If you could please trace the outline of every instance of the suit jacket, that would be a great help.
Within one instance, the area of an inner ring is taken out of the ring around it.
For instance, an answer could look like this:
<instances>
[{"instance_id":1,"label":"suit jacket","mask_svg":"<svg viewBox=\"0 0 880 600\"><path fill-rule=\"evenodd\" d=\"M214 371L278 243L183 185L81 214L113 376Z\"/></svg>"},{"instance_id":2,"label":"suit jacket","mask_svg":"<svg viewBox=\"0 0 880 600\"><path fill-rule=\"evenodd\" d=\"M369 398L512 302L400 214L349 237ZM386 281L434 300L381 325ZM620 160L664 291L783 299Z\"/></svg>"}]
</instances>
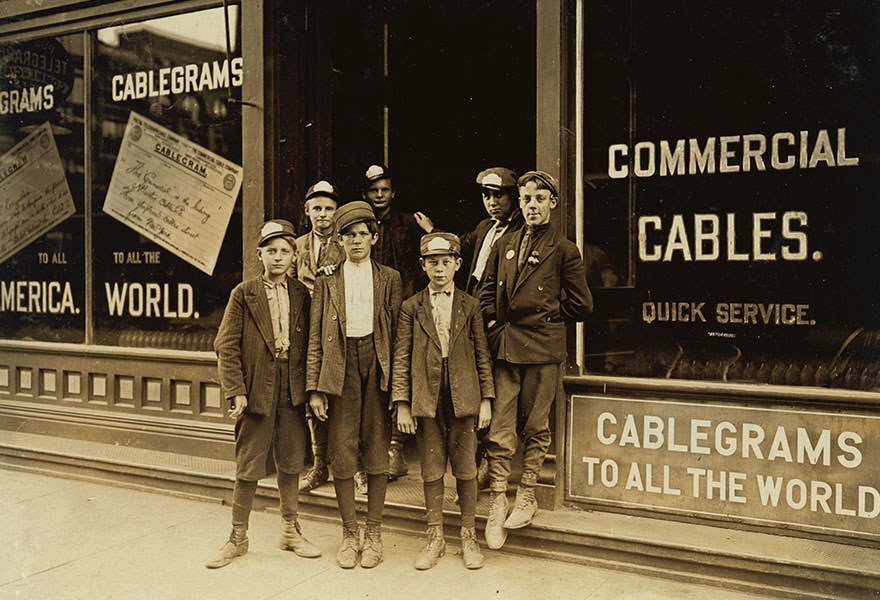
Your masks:
<instances>
[{"instance_id":1,"label":"suit jacket","mask_svg":"<svg viewBox=\"0 0 880 600\"><path fill-rule=\"evenodd\" d=\"M460 286L469 294L474 295L478 294L478 283L473 279L472 274L476 266L477 260L485 238L494 221L492 218L486 218L479 222L474 230L464 235L461 239L461 254L465 261L469 258L467 270L460 268L458 281ZM520 208L514 208L510 216L509 224L505 233L509 233L523 227L523 217Z\"/></svg>"},{"instance_id":2,"label":"suit jacket","mask_svg":"<svg viewBox=\"0 0 880 600\"><path fill-rule=\"evenodd\" d=\"M441 383L442 359L441 346L434 322L429 292L427 288L403 302L401 309L394 351L391 402L411 402L413 416L435 418ZM478 415L481 400L495 398L491 362L478 301L456 288L453 292L449 344L448 368L451 400L456 417Z\"/></svg>"},{"instance_id":3,"label":"suit jacket","mask_svg":"<svg viewBox=\"0 0 880 600\"><path fill-rule=\"evenodd\" d=\"M340 267L331 275L318 275L311 307L310 330L306 368L306 390L341 396L345 372L346 346L346 320L344 269ZM390 385L393 333L396 329L402 299L400 274L393 269L371 260L373 270L374 300L374 311L373 336L380 373L380 389L388 392Z\"/></svg>"},{"instance_id":4,"label":"suit jacket","mask_svg":"<svg viewBox=\"0 0 880 600\"><path fill-rule=\"evenodd\" d=\"M214 342L214 348L218 356L218 368L222 393L226 399L242 394L246 395L248 400L247 411L254 414L266 415L272 412L275 400L274 389L275 380L274 363L275 340L269 305L261 276L238 284L232 291ZM290 307L289 383L292 406L297 406L305 403L305 365L308 336L310 301L308 290L299 282L288 277L287 281Z\"/></svg>"},{"instance_id":5,"label":"suit jacket","mask_svg":"<svg viewBox=\"0 0 880 600\"><path fill-rule=\"evenodd\" d=\"M338 266L345 258L344 251L335 236L332 234L319 259L317 264L314 256L314 231L310 232L296 239L297 253L295 265L297 279L305 285L311 294L314 290L317 271L318 267L329 265Z\"/></svg>"},{"instance_id":6,"label":"suit jacket","mask_svg":"<svg viewBox=\"0 0 880 600\"><path fill-rule=\"evenodd\" d=\"M504 234L496 243L492 251L480 289L480 302L485 322L496 321L486 334L494 358L517 364L549 364L563 361L566 353L566 322L582 321L592 312L593 298L587 285L584 263L576 246L551 226L534 244L530 255L536 258L537 264L525 262L521 271L517 267L517 254L525 228Z\"/></svg>"}]
</instances>

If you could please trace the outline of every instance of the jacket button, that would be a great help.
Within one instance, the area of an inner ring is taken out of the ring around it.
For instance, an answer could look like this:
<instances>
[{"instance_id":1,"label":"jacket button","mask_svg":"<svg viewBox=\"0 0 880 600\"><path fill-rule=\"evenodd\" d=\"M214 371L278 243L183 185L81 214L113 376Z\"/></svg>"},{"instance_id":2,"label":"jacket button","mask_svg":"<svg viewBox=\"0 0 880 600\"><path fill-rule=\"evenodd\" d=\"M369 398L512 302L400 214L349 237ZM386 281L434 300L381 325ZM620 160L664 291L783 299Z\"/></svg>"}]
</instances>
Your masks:
<instances>
[{"instance_id":1,"label":"jacket button","mask_svg":"<svg viewBox=\"0 0 880 600\"><path fill-rule=\"evenodd\" d=\"M332 336L328 336L327 340L328 342L332 342Z\"/></svg>"},{"instance_id":2,"label":"jacket button","mask_svg":"<svg viewBox=\"0 0 880 600\"><path fill-rule=\"evenodd\" d=\"M498 284L499 286L503 286L504 284L504 282L503 281L499 281Z\"/></svg>"},{"instance_id":3,"label":"jacket button","mask_svg":"<svg viewBox=\"0 0 880 600\"><path fill-rule=\"evenodd\" d=\"M541 312L541 308L540 307L536 307L536 312L539 313Z\"/></svg>"},{"instance_id":4,"label":"jacket button","mask_svg":"<svg viewBox=\"0 0 880 600\"><path fill-rule=\"evenodd\" d=\"M538 291L543 291L544 289L545 288L541 285L540 285L537 287Z\"/></svg>"},{"instance_id":5,"label":"jacket button","mask_svg":"<svg viewBox=\"0 0 880 600\"><path fill-rule=\"evenodd\" d=\"M337 318L338 317L334 314L332 315L331 316L331 320L336 320Z\"/></svg>"}]
</instances>

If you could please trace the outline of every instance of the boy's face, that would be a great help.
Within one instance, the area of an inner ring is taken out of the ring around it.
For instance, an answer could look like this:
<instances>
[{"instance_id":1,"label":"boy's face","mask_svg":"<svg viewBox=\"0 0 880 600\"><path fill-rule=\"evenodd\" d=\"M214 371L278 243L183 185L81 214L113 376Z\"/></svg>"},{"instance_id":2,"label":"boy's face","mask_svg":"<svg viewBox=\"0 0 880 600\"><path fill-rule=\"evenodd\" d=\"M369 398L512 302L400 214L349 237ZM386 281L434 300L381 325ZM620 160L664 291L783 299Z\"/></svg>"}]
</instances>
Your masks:
<instances>
[{"instance_id":1,"label":"boy's face","mask_svg":"<svg viewBox=\"0 0 880 600\"><path fill-rule=\"evenodd\" d=\"M391 178L383 178L372 182L367 188L364 193L364 197L373 207L375 211L381 212L390 206L395 195L392 186Z\"/></svg>"},{"instance_id":2,"label":"boy's face","mask_svg":"<svg viewBox=\"0 0 880 600\"><path fill-rule=\"evenodd\" d=\"M481 191L483 203L486 211L491 218L498 219L506 218L510 214L512 203L510 189L496 190L488 188L482 188Z\"/></svg>"},{"instance_id":3,"label":"boy's face","mask_svg":"<svg viewBox=\"0 0 880 600\"><path fill-rule=\"evenodd\" d=\"M420 258L420 262L422 267L429 279L432 287L439 289L443 287L453 280L454 274L460 267L462 262L461 258L456 256L455 255L432 255Z\"/></svg>"},{"instance_id":4,"label":"boy's face","mask_svg":"<svg viewBox=\"0 0 880 600\"><path fill-rule=\"evenodd\" d=\"M557 206L557 200L548 189L538 189L535 181L530 181L519 188L520 198L520 207L527 225L535 226L542 225L549 222L551 210Z\"/></svg>"},{"instance_id":5,"label":"boy's face","mask_svg":"<svg viewBox=\"0 0 880 600\"><path fill-rule=\"evenodd\" d=\"M347 259L356 263L362 262L370 257L372 246L378 241L378 234L371 233L366 223L362 222L353 225L344 232L339 235Z\"/></svg>"},{"instance_id":6,"label":"boy's face","mask_svg":"<svg viewBox=\"0 0 880 600\"><path fill-rule=\"evenodd\" d=\"M313 230L325 234L333 229L333 220L337 207L336 201L331 198L321 196L317 196L308 200L306 210Z\"/></svg>"},{"instance_id":7,"label":"boy's face","mask_svg":"<svg viewBox=\"0 0 880 600\"><path fill-rule=\"evenodd\" d=\"M291 242L286 237L276 237L271 239L262 246L257 249L258 256L263 264L264 272L268 279L279 279L287 274L295 257L295 250Z\"/></svg>"}]
</instances>

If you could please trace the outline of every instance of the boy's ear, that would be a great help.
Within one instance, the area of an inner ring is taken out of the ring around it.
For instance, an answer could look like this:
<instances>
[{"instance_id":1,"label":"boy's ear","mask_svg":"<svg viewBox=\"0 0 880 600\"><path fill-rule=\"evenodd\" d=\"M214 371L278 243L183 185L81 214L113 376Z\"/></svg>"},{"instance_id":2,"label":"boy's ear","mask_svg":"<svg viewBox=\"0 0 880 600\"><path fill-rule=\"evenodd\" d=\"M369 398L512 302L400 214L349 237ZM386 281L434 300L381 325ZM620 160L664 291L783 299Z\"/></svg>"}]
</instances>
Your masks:
<instances>
[{"instance_id":1,"label":"boy's ear","mask_svg":"<svg viewBox=\"0 0 880 600\"><path fill-rule=\"evenodd\" d=\"M458 271L460 268L462 264L462 260L460 256L455 258L455 271Z\"/></svg>"},{"instance_id":2,"label":"boy's ear","mask_svg":"<svg viewBox=\"0 0 880 600\"><path fill-rule=\"evenodd\" d=\"M419 260L419 264L420 264L423 271L426 271L425 262L424 258L420 256Z\"/></svg>"},{"instance_id":3,"label":"boy's ear","mask_svg":"<svg viewBox=\"0 0 880 600\"><path fill-rule=\"evenodd\" d=\"M557 197L555 196L551 196L550 203L550 208L552 209L556 208L558 201Z\"/></svg>"}]
</instances>

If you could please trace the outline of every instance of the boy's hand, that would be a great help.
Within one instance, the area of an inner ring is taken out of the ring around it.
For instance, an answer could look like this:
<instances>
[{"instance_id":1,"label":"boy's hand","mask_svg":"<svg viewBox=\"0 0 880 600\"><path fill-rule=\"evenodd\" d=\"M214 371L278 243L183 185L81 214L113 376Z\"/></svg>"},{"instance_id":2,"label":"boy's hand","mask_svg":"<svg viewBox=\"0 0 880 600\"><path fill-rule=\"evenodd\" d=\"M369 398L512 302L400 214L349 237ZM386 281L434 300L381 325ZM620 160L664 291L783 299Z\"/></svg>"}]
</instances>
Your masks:
<instances>
[{"instance_id":1,"label":"boy's hand","mask_svg":"<svg viewBox=\"0 0 880 600\"><path fill-rule=\"evenodd\" d=\"M417 426L416 420L411 416L411 405L407 402L396 402L397 412L397 426L400 431L405 434L415 434Z\"/></svg>"},{"instance_id":2,"label":"boy's hand","mask_svg":"<svg viewBox=\"0 0 880 600\"><path fill-rule=\"evenodd\" d=\"M479 429L483 429L489 426L491 422L492 414L491 403L489 399L483 399L480 405L480 409L477 427Z\"/></svg>"},{"instance_id":3,"label":"boy's hand","mask_svg":"<svg viewBox=\"0 0 880 600\"><path fill-rule=\"evenodd\" d=\"M433 232L434 228L433 222L431 220L428 216L421 212L415 212L413 216L417 224L425 233L429 233Z\"/></svg>"},{"instance_id":4,"label":"boy's hand","mask_svg":"<svg viewBox=\"0 0 880 600\"><path fill-rule=\"evenodd\" d=\"M329 276L333 274L336 268L336 265L326 265L318 268L318 272L327 276Z\"/></svg>"},{"instance_id":5,"label":"boy's hand","mask_svg":"<svg viewBox=\"0 0 880 600\"><path fill-rule=\"evenodd\" d=\"M322 422L327 420L328 401L325 393L317 392L310 392L309 405L315 418Z\"/></svg>"},{"instance_id":6,"label":"boy's hand","mask_svg":"<svg viewBox=\"0 0 880 600\"><path fill-rule=\"evenodd\" d=\"M245 395L236 395L233 399L233 407L229 411L229 416L235 419L240 418L243 414L248 404L247 399Z\"/></svg>"}]
</instances>

